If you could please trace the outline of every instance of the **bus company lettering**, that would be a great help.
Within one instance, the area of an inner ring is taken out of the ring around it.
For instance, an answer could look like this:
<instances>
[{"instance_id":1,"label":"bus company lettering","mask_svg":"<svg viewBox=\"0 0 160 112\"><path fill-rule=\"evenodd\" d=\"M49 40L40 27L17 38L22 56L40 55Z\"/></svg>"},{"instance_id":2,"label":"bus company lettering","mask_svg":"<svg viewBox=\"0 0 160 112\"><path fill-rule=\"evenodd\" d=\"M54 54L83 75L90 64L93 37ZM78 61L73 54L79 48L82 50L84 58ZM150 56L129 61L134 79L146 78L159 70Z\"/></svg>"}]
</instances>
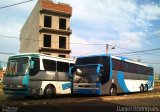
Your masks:
<instances>
[{"instance_id":1,"label":"bus company lettering","mask_svg":"<svg viewBox=\"0 0 160 112\"><path fill-rule=\"evenodd\" d=\"M159 110L159 107L151 107L143 106L145 107L141 106L117 106L117 112L159 112L160 108Z\"/></svg>"}]
</instances>

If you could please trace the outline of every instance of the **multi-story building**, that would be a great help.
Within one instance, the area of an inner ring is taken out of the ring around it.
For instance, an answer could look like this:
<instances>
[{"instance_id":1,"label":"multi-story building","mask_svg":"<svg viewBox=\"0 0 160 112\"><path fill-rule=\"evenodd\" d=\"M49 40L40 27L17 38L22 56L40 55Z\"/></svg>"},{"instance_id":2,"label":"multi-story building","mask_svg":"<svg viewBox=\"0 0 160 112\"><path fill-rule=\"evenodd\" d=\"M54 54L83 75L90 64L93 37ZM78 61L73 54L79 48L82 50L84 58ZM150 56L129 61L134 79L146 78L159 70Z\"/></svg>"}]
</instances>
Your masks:
<instances>
[{"instance_id":1,"label":"multi-story building","mask_svg":"<svg viewBox=\"0 0 160 112\"><path fill-rule=\"evenodd\" d=\"M55 3L49 0L38 0L38 1L27 20L23 27L22 26L20 37L20 53L29 53L27 52L34 53L41 53L56 56L68 58L70 53L71 53L70 46L70 36L72 32L70 28L70 18L72 14L72 7L70 7L70 5L62 3Z\"/></svg>"}]
</instances>

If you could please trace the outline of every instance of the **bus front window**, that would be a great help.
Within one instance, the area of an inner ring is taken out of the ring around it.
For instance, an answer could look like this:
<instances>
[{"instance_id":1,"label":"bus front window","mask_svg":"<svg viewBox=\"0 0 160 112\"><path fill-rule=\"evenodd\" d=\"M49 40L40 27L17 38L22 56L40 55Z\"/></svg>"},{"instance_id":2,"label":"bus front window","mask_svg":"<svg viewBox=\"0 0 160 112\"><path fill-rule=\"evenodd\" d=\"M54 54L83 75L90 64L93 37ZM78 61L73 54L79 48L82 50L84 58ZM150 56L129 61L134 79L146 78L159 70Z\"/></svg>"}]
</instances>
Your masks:
<instances>
[{"instance_id":1,"label":"bus front window","mask_svg":"<svg viewBox=\"0 0 160 112\"><path fill-rule=\"evenodd\" d=\"M97 73L97 65L91 65L87 66L77 66L76 68L76 72L74 73L74 77L73 81L76 83L80 83L78 82L85 83L92 83L99 82L99 77Z\"/></svg>"},{"instance_id":2,"label":"bus front window","mask_svg":"<svg viewBox=\"0 0 160 112\"><path fill-rule=\"evenodd\" d=\"M12 76L16 75L15 76L19 75L17 76L22 76L26 74L28 70L29 66L29 58L27 57L22 57L24 58L19 58L9 59L9 60L6 72L5 74L8 75L14 75Z\"/></svg>"}]
</instances>

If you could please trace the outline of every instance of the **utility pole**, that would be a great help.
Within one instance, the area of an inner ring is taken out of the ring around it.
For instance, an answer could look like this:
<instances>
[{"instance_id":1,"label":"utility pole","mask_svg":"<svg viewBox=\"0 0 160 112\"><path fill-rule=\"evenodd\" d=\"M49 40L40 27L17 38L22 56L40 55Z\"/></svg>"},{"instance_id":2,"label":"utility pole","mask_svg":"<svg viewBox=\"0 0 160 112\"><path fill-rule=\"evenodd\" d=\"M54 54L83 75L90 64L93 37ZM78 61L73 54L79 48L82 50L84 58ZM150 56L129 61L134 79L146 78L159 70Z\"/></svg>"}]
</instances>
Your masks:
<instances>
[{"instance_id":1,"label":"utility pole","mask_svg":"<svg viewBox=\"0 0 160 112\"><path fill-rule=\"evenodd\" d=\"M106 54L108 54L109 45L107 43L106 46Z\"/></svg>"},{"instance_id":2,"label":"utility pole","mask_svg":"<svg viewBox=\"0 0 160 112\"><path fill-rule=\"evenodd\" d=\"M108 44L106 44L106 54L108 54L108 51L114 49L115 49L115 47ZM110 50L109 47L109 46L111 46Z\"/></svg>"}]
</instances>

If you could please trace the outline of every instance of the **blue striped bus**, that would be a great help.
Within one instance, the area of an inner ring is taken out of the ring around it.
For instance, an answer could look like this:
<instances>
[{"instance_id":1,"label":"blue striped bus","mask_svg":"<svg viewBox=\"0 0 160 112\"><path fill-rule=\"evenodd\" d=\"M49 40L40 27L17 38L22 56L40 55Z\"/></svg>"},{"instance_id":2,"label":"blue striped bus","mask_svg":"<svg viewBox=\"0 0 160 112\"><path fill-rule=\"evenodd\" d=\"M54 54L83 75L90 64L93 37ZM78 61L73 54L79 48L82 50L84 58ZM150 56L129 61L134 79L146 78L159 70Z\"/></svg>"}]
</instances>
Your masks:
<instances>
[{"instance_id":1,"label":"blue striped bus","mask_svg":"<svg viewBox=\"0 0 160 112\"><path fill-rule=\"evenodd\" d=\"M124 57L118 57L108 54L104 54L106 55L102 55L86 56L77 58L75 65L75 66L70 68L70 75L73 75L73 94L85 94L104 95L108 94L111 95L117 95L117 93L143 92L151 90L154 88L154 84L153 67L150 66L142 63L133 61L128 59Z\"/></svg>"},{"instance_id":2,"label":"blue striped bus","mask_svg":"<svg viewBox=\"0 0 160 112\"><path fill-rule=\"evenodd\" d=\"M50 56L49 55L39 54L21 54L9 57L8 62L7 68L3 79L3 90L5 94L16 95L20 95L28 97L30 97L42 95L46 97L47 98L55 97L56 95L63 94L71 94L71 85L72 87L71 79L68 74L69 72L69 67L75 66L74 65L74 61L70 59L63 58Z\"/></svg>"}]
</instances>

